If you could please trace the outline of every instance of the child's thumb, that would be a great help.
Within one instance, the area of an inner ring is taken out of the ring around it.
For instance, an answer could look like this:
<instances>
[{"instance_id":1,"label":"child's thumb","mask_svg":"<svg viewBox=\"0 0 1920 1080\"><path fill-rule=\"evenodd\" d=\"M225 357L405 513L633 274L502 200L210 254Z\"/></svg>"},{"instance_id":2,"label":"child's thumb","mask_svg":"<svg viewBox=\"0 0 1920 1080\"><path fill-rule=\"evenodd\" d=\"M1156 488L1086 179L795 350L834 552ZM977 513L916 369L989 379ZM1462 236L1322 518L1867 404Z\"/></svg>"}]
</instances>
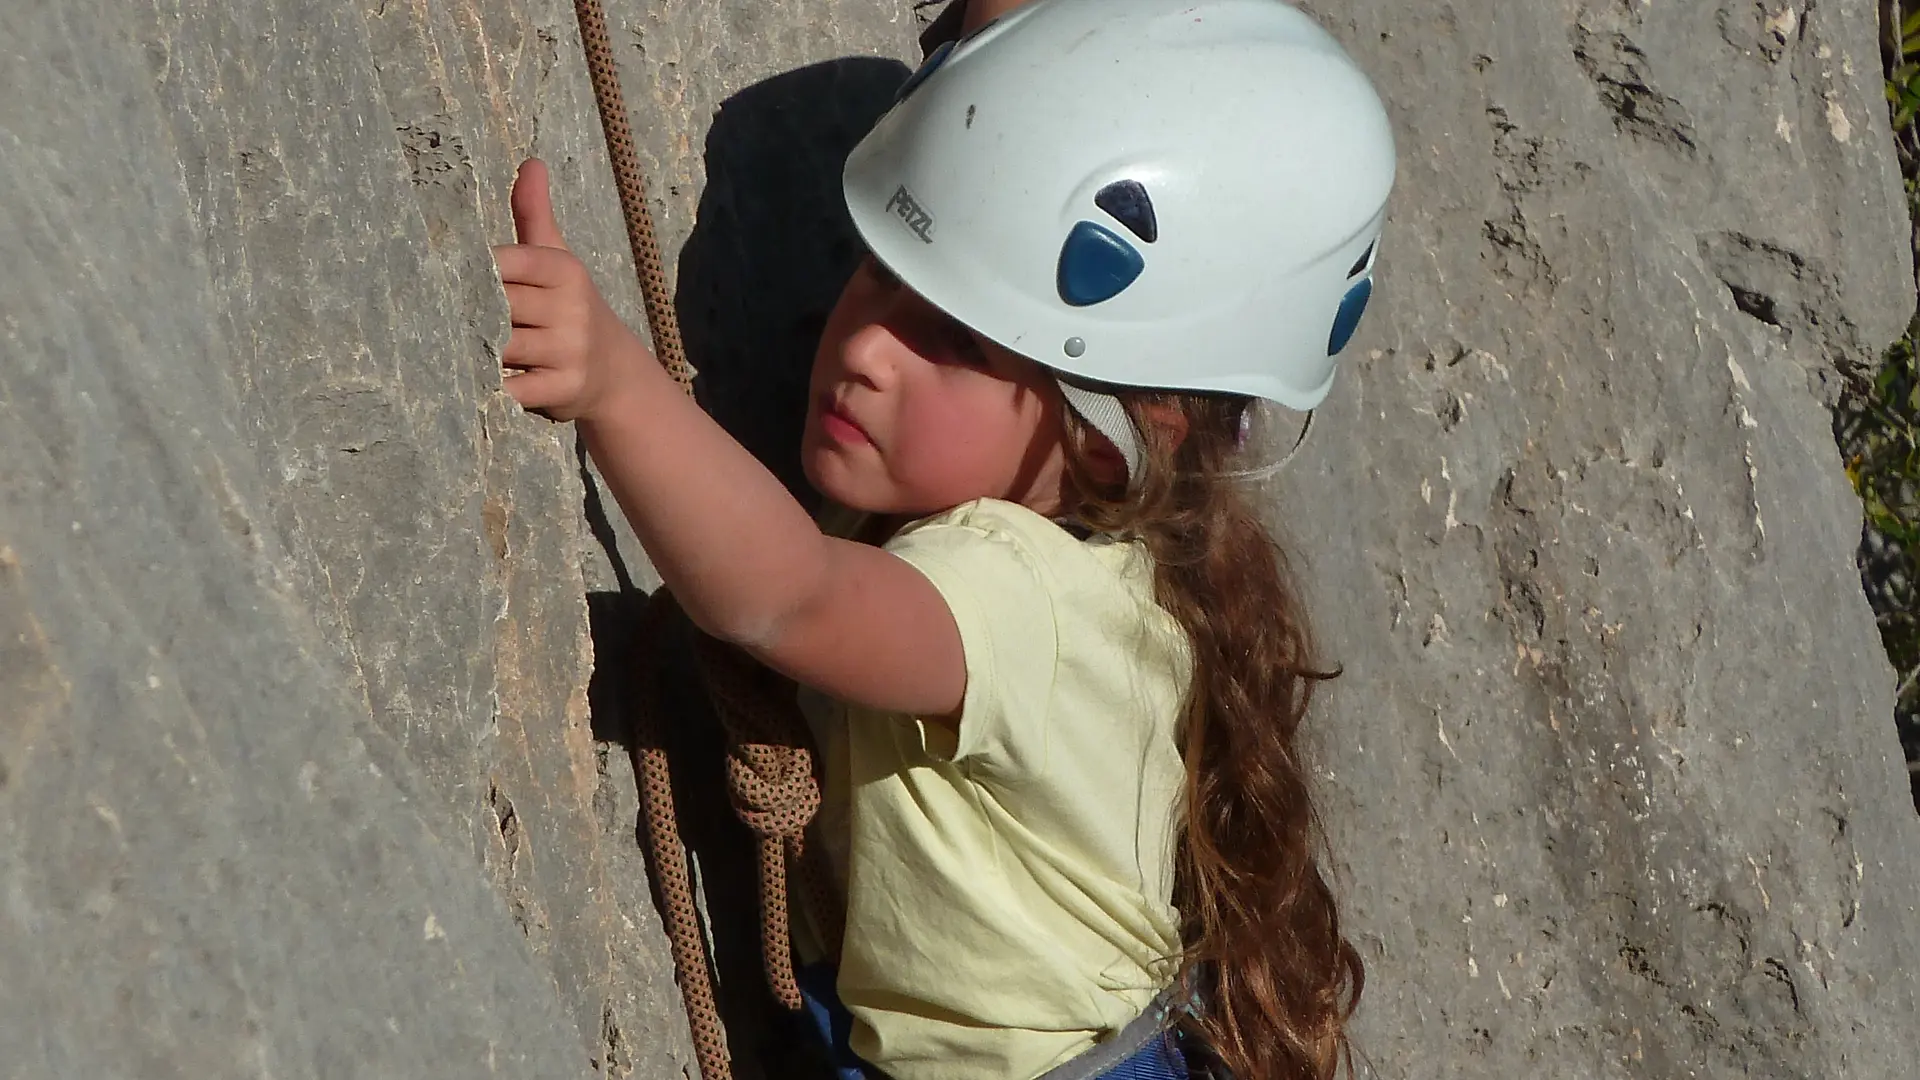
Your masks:
<instances>
[{"instance_id":1,"label":"child's thumb","mask_svg":"<svg viewBox=\"0 0 1920 1080\"><path fill-rule=\"evenodd\" d=\"M549 174L543 162L536 158L530 158L521 166L514 183L510 199L517 243L565 249L566 245L553 212L549 187Z\"/></svg>"}]
</instances>

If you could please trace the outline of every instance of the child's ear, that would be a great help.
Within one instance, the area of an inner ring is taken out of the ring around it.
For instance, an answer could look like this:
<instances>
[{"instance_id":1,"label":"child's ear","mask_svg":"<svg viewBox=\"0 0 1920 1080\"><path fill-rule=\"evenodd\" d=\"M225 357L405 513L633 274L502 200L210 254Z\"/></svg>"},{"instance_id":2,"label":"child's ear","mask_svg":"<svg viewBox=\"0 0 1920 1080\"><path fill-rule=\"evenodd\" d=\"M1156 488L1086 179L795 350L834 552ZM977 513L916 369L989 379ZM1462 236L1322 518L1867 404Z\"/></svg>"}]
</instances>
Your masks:
<instances>
[{"instance_id":1,"label":"child's ear","mask_svg":"<svg viewBox=\"0 0 1920 1080\"><path fill-rule=\"evenodd\" d=\"M1160 401L1143 403L1138 406L1140 418L1155 429L1170 449L1177 450L1184 442L1189 433L1189 420L1184 410L1175 402Z\"/></svg>"},{"instance_id":2,"label":"child's ear","mask_svg":"<svg viewBox=\"0 0 1920 1080\"><path fill-rule=\"evenodd\" d=\"M1137 407L1141 422L1154 429L1153 434L1142 433L1148 443L1163 441L1170 451L1176 451L1182 445L1190 430L1187 415L1175 402L1145 402ZM1094 479L1103 484L1119 484L1128 479L1125 458L1107 437L1087 425L1084 430L1086 439L1085 460Z\"/></svg>"},{"instance_id":3,"label":"child's ear","mask_svg":"<svg viewBox=\"0 0 1920 1080\"><path fill-rule=\"evenodd\" d=\"M1084 460L1089 473L1096 482L1102 485L1122 486L1128 478L1125 458L1107 437L1087 425L1085 429L1085 451Z\"/></svg>"}]
</instances>

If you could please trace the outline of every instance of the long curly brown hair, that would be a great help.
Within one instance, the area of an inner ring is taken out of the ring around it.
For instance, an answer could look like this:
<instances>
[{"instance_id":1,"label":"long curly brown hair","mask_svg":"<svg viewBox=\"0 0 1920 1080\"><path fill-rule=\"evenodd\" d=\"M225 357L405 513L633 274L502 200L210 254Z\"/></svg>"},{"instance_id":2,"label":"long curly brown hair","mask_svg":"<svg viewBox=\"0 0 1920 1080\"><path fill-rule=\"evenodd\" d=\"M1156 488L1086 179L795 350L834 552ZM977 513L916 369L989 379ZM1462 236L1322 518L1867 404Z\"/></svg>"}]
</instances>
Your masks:
<instances>
[{"instance_id":1,"label":"long curly brown hair","mask_svg":"<svg viewBox=\"0 0 1920 1080\"><path fill-rule=\"evenodd\" d=\"M1064 409L1068 451L1067 512L1095 531L1143 541L1156 560L1156 599L1178 620L1191 639L1195 667L1182 732L1187 779L1183 824L1177 853L1175 902L1182 916L1181 983L1199 993L1204 1008L1187 1024L1238 1080L1330 1080L1353 1060L1346 1029L1364 984L1363 961L1341 930L1335 899L1316 857L1325 847L1296 736L1317 683L1333 676L1316 665L1301 599L1290 582L1282 552L1250 504L1239 448L1247 397L1131 391L1118 394L1145 442L1140 480L1131 489L1095 464L1098 435ZM1166 421L1171 409L1184 418L1185 433Z\"/></svg>"}]
</instances>

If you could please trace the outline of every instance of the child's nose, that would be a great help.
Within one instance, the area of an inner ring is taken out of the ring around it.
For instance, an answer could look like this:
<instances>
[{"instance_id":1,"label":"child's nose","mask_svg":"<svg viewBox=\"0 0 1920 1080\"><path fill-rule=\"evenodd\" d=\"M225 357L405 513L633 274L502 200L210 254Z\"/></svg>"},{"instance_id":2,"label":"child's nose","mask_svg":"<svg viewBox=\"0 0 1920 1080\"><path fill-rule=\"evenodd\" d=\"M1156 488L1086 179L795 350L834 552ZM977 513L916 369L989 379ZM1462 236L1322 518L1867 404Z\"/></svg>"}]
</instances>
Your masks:
<instances>
[{"instance_id":1,"label":"child's nose","mask_svg":"<svg viewBox=\"0 0 1920 1080\"><path fill-rule=\"evenodd\" d=\"M875 320L861 326L848 336L842 350L843 368L850 377L877 390L887 390L895 382L905 346L886 320Z\"/></svg>"}]
</instances>

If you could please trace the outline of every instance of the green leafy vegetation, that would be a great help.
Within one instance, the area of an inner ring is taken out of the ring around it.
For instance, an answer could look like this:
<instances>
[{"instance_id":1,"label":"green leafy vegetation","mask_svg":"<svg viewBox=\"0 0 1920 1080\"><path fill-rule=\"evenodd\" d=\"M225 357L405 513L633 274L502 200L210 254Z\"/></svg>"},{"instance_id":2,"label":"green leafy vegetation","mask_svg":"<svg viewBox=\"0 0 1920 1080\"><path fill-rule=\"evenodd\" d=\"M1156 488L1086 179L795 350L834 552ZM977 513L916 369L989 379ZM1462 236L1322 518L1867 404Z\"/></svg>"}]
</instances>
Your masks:
<instances>
[{"instance_id":1,"label":"green leafy vegetation","mask_svg":"<svg viewBox=\"0 0 1920 1080\"><path fill-rule=\"evenodd\" d=\"M1861 549L1862 578L1875 610L1883 641L1900 679L1895 715L1909 762L1920 762L1920 600L1915 591L1920 582L1920 317L1916 317L1903 337L1889 346L1878 369L1852 373L1846 383L1836 420L1836 433L1847 462L1847 473L1863 503L1867 525ZM1887 92L1900 168L1903 174L1910 218L1920 211L1920 0L1881 0L1882 50ZM1920 773L1916 773L1915 796L1920 802ZM1920 231L1909 232L1914 241L1920 241Z\"/></svg>"}]
</instances>

